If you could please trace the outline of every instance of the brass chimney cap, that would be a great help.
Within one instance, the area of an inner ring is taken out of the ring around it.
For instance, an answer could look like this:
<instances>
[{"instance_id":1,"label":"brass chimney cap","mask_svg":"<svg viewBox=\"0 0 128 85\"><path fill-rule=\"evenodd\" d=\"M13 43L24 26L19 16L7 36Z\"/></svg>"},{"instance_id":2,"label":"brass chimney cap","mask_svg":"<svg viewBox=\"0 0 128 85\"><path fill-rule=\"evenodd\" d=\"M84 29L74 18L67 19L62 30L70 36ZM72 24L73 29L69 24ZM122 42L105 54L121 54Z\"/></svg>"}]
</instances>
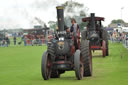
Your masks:
<instances>
[{"instance_id":1,"label":"brass chimney cap","mask_svg":"<svg viewBox=\"0 0 128 85\"><path fill-rule=\"evenodd\" d=\"M56 9L64 9L64 6L57 6Z\"/></svg>"}]
</instances>

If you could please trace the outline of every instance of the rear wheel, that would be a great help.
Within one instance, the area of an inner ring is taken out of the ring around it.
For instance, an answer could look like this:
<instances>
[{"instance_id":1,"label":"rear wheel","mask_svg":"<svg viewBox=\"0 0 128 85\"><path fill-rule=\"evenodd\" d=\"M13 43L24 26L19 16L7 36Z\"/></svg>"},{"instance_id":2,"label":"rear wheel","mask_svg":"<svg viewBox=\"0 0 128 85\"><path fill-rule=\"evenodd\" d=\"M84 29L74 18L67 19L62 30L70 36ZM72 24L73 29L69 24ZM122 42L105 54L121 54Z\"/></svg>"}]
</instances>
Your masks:
<instances>
[{"instance_id":1,"label":"rear wheel","mask_svg":"<svg viewBox=\"0 0 128 85\"><path fill-rule=\"evenodd\" d=\"M109 50L108 43L108 39L106 42L106 56L109 56Z\"/></svg>"},{"instance_id":2,"label":"rear wheel","mask_svg":"<svg viewBox=\"0 0 128 85\"><path fill-rule=\"evenodd\" d=\"M103 39L102 44L102 56L105 57L106 55L106 43Z\"/></svg>"},{"instance_id":3,"label":"rear wheel","mask_svg":"<svg viewBox=\"0 0 128 85\"><path fill-rule=\"evenodd\" d=\"M104 56L104 57L109 55L109 50L108 43L109 45L108 38L108 34L106 30L104 28L102 32L102 37L106 44L105 48L106 46L106 49L105 53L106 53Z\"/></svg>"},{"instance_id":4,"label":"rear wheel","mask_svg":"<svg viewBox=\"0 0 128 85\"><path fill-rule=\"evenodd\" d=\"M74 57L74 63L75 73L78 80L81 80L83 78L84 70L83 60L81 56L80 55L80 50L76 50Z\"/></svg>"},{"instance_id":5,"label":"rear wheel","mask_svg":"<svg viewBox=\"0 0 128 85\"><path fill-rule=\"evenodd\" d=\"M92 59L91 50L89 46L89 41L87 40L81 40L80 51L81 49L81 56L83 57L84 67L84 75L85 77L90 76L92 76Z\"/></svg>"},{"instance_id":6,"label":"rear wheel","mask_svg":"<svg viewBox=\"0 0 128 85\"><path fill-rule=\"evenodd\" d=\"M41 65L41 69L42 77L45 79L43 80L48 80L50 78L51 72L51 59L47 52L47 51L43 53Z\"/></svg>"}]
</instances>

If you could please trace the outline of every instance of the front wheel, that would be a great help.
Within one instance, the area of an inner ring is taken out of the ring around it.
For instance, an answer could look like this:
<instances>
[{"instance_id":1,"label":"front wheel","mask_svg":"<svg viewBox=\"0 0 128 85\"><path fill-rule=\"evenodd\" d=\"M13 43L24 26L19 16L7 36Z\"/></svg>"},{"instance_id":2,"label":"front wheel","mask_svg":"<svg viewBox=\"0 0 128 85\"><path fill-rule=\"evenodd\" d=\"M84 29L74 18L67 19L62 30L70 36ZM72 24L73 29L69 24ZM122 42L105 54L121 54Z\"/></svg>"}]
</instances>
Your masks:
<instances>
[{"instance_id":1,"label":"front wheel","mask_svg":"<svg viewBox=\"0 0 128 85\"><path fill-rule=\"evenodd\" d=\"M41 64L41 70L42 76L44 80L48 80L50 78L51 72L51 59L47 52L47 51L43 53Z\"/></svg>"},{"instance_id":2,"label":"front wheel","mask_svg":"<svg viewBox=\"0 0 128 85\"><path fill-rule=\"evenodd\" d=\"M80 55L80 50L76 50L74 57L74 67L76 76L78 80L81 80L83 77L84 72L84 68L83 61L81 60L83 60L81 56Z\"/></svg>"},{"instance_id":3,"label":"front wheel","mask_svg":"<svg viewBox=\"0 0 128 85\"><path fill-rule=\"evenodd\" d=\"M89 43L89 41L87 40L81 40L80 51L81 49L81 56L83 57L84 67L84 77L87 77L92 76L92 58L91 49Z\"/></svg>"}]
</instances>

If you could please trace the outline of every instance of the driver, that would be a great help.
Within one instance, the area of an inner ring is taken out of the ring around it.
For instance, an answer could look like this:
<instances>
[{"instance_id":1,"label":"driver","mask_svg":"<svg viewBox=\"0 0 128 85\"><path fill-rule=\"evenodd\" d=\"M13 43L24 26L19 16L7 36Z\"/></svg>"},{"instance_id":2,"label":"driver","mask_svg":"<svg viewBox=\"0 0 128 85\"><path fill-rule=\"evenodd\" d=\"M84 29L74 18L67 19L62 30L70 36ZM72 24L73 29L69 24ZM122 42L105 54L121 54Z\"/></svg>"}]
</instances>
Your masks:
<instances>
[{"instance_id":1,"label":"driver","mask_svg":"<svg viewBox=\"0 0 128 85\"><path fill-rule=\"evenodd\" d=\"M71 32L77 33L79 30L79 25L77 24L75 19L73 17L71 20L72 25L70 29L70 33Z\"/></svg>"},{"instance_id":2,"label":"driver","mask_svg":"<svg viewBox=\"0 0 128 85\"><path fill-rule=\"evenodd\" d=\"M70 29L70 32L73 33L74 37L74 44L76 49L80 48L79 47L79 43L80 43L79 39L80 35L80 29L78 24L77 24L75 19L73 17L71 20L72 25Z\"/></svg>"}]
</instances>

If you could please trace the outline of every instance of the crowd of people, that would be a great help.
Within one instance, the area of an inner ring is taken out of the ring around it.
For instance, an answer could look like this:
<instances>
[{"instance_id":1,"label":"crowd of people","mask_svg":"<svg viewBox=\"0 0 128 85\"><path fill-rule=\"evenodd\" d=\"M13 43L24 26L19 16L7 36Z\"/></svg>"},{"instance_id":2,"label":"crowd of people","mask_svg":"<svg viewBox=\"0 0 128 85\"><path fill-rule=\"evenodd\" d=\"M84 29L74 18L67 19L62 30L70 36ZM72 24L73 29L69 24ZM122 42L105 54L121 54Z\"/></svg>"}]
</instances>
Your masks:
<instances>
[{"instance_id":1,"label":"crowd of people","mask_svg":"<svg viewBox=\"0 0 128 85\"><path fill-rule=\"evenodd\" d=\"M16 36L12 37L6 37L4 38L0 37L0 47L7 47L11 45L15 46L18 45L31 46L35 46L33 45L40 46L43 44L47 44L48 40L49 39L53 36L49 35L48 38L47 40L44 35L35 35L29 34L27 35L23 35L19 37L14 37Z\"/></svg>"},{"instance_id":2,"label":"crowd of people","mask_svg":"<svg viewBox=\"0 0 128 85\"><path fill-rule=\"evenodd\" d=\"M41 46L43 44L47 44L47 40L44 35L36 35L28 34L30 35L26 35L22 37L22 41L24 41L24 46L30 45L35 46L33 45L37 45ZM21 42L17 43L20 44L20 43Z\"/></svg>"},{"instance_id":3,"label":"crowd of people","mask_svg":"<svg viewBox=\"0 0 128 85\"><path fill-rule=\"evenodd\" d=\"M20 44L24 43L24 46L32 46L37 45L41 46L43 44L47 44L48 40L49 41L53 36L54 38L53 33L48 33L47 35L40 33L42 34L35 33L37 34L30 33L26 35L22 35L24 34L22 32L21 35L17 37L15 36L11 37L14 39L10 39L9 37L6 37L2 39L0 37L0 46L4 47L8 47L10 44L11 42L11 45L15 45L13 46L18 45L22 45ZM72 25L71 28L65 26L65 30L68 32L73 32L71 33L75 32L76 34L76 31L79 31L79 25L77 24L75 19L72 19L71 21ZM20 39L16 39L20 37L22 39L18 40Z\"/></svg>"},{"instance_id":4,"label":"crowd of people","mask_svg":"<svg viewBox=\"0 0 128 85\"><path fill-rule=\"evenodd\" d=\"M10 39L7 37L4 38L0 37L0 46L3 47L8 47L9 44L10 46Z\"/></svg>"},{"instance_id":5,"label":"crowd of people","mask_svg":"<svg viewBox=\"0 0 128 85\"><path fill-rule=\"evenodd\" d=\"M126 33L121 33L117 31L113 31L115 32L110 33L110 37L111 43L116 42L124 42L128 40L128 34Z\"/></svg>"}]
</instances>

